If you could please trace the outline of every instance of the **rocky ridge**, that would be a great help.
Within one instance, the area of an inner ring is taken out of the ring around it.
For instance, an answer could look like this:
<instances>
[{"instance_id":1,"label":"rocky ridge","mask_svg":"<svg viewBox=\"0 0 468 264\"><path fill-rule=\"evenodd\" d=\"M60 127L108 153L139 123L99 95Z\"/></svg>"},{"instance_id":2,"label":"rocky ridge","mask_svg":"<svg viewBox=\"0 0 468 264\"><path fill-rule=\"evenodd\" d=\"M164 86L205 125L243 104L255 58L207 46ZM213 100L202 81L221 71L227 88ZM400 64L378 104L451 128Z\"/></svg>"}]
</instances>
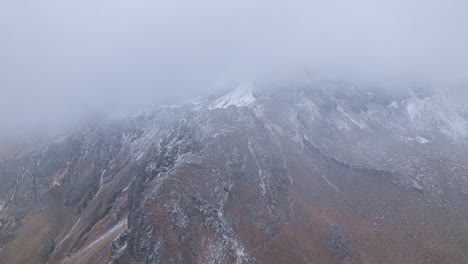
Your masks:
<instances>
[{"instance_id":1,"label":"rocky ridge","mask_svg":"<svg viewBox=\"0 0 468 264\"><path fill-rule=\"evenodd\" d=\"M378 89L358 87L351 84L331 82L316 86L269 90L256 89L255 85L245 84L220 96L210 97L162 107L145 114L107 119L51 141L0 159L0 258L10 263L465 263L467 259L468 175L468 114L466 105L452 104L449 98L425 93L390 94Z\"/></svg>"}]
</instances>

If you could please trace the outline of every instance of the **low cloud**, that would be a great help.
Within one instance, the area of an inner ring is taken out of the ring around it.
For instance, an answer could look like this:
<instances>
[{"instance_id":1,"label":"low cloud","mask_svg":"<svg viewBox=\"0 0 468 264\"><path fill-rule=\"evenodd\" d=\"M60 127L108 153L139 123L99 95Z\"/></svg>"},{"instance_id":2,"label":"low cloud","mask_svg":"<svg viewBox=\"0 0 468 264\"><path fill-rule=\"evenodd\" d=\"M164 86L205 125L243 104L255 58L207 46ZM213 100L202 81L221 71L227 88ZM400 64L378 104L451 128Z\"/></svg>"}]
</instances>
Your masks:
<instances>
[{"instance_id":1,"label":"low cloud","mask_svg":"<svg viewBox=\"0 0 468 264\"><path fill-rule=\"evenodd\" d=\"M134 111L156 104L207 93L217 89L227 83L261 78L279 73L306 71L317 77L378 83L392 90L392 84L420 81L441 89L466 85L468 68L468 1L404 0L385 1L357 0L308 1L304 0L280 1L182 1L75 0L65 1L49 0L0 1L0 130L5 133L12 133L56 128L74 123L90 113L113 111Z\"/></svg>"}]
</instances>

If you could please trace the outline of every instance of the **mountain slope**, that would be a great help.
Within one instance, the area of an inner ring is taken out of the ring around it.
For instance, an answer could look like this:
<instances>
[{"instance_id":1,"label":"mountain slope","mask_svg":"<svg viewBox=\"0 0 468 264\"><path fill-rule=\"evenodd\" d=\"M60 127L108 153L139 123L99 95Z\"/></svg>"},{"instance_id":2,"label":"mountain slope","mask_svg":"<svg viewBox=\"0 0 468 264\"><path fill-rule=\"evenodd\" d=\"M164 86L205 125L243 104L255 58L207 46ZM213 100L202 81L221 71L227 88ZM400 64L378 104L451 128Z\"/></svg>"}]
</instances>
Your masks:
<instances>
[{"instance_id":1,"label":"mountain slope","mask_svg":"<svg viewBox=\"0 0 468 264\"><path fill-rule=\"evenodd\" d=\"M207 98L160 108L150 113L137 116L108 119L76 132L0 160L0 258L10 263L403 263L465 263L468 258L468 174L468 120L465 106L451 104L448 99L434 95L395 95L342 83L327 83L320 86L270 91L255 90L251 85L244 85L219 97Z\"/></svg>"}]
</instances>

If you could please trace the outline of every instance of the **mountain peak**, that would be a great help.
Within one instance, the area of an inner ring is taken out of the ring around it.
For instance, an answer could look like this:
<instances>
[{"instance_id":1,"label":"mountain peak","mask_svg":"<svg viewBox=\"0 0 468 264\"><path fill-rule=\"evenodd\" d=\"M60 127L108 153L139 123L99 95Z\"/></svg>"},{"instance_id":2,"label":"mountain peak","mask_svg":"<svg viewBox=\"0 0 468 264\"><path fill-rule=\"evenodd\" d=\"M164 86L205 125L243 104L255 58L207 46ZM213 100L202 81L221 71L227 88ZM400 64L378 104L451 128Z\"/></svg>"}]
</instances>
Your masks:
<instances>
[{"instance_id":1,"label":"mountain peak","mask_svg":"<svg viewBox=\"0 0 468 264\"><path fill-rule=\"evenodd\" d=\"M219 98L214 102L210 105L209 109L226 108L230 106L243 107L247 106L251 104L257 100L253 94L253 85L250 83L244 83L231 90Z\"/></svg>"}]
</instances>

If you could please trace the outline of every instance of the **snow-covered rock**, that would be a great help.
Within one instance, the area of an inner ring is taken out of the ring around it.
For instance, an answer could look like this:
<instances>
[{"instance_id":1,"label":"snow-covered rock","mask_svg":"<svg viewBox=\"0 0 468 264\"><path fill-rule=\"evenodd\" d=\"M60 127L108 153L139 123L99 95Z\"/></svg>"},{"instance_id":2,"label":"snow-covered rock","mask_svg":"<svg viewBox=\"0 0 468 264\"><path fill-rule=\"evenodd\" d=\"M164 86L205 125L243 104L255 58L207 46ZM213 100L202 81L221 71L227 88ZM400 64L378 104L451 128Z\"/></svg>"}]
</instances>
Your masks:
<instances>
[{"instance_id":1,"label":"snow-covered rock","mask_svg":"<svg viewBox=\"0 0 468 264\"><path fill-rule=\"evenodd\" d=\"M230 106L243 107L248 106L257 100L256 99L253 94L253 87L251 83L246 83L240 85L219 98L209 106L209 109L226 108Z\"/></svg>"}]
</instances>

